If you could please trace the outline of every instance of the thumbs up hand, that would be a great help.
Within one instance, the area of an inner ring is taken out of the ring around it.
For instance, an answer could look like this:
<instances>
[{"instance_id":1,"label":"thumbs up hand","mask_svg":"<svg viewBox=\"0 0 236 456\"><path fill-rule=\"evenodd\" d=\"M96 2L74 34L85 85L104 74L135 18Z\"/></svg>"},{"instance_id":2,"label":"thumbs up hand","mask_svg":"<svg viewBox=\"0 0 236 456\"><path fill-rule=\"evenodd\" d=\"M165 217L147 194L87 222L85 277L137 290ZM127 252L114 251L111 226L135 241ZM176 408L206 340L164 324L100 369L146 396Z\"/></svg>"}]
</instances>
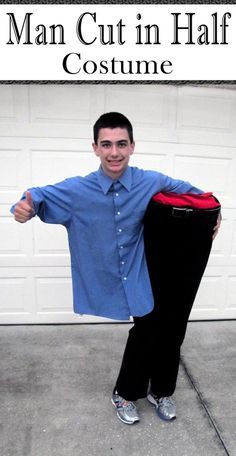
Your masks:
<instances>
[{"instance_id":1,"label":"thumbs up hand","mask_svg":"<svg viewBox=\"0 0 236 456\"><path fill-rule=\"evenodd\" d=\"M19 201L16 205L14 211L14 219L20 223L24 223L31 219L35 214L34 206L33 204L33 200L30 192L26 190L25 194L26 198L27 199Z\"/></svg>"}]
</instances>

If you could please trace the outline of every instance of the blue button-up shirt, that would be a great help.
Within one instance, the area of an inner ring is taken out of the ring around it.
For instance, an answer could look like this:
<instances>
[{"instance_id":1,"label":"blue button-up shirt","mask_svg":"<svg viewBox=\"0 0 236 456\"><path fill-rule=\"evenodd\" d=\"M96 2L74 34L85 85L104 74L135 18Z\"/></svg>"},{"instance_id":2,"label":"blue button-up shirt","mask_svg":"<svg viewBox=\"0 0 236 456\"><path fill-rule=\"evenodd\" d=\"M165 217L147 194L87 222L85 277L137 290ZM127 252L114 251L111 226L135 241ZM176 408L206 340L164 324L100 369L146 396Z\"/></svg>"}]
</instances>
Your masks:
<instances>
[{"instance_id":1,"label":"blue button-up shirt","mask_svg":"<svg viewBox=\"0 0 236 456\"><path fill-rule=\"evenodd\" d=\"M191 192L201 194L201 190L184 181L174 179L157 172L143 170L133 167L128 167L120 178L114 181L104 173L101 166L98 171L83 177L72 177L57 184L36 188L29 189L32 196L36 213L43 222L64 225L67 230L71 257L74 309L76 313L93 315L106 317L114 319L126 320L133 316L142 316L150 312L153 307L153 297L144 253L143 230L143 219L146 208L152 196L157 192L164 191L179 193Z\"/></svg>"}]
</instances>

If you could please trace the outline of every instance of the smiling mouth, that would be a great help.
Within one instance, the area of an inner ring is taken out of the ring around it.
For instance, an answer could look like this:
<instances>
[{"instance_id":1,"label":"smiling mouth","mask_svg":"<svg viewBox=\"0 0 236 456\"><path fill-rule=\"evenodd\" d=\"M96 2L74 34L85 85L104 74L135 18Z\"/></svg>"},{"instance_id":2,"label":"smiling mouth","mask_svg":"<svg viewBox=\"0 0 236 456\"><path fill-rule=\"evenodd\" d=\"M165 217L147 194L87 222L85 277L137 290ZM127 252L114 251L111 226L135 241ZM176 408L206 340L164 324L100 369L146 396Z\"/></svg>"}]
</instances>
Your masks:
<instances>
[{"instance_id":1,"label":"smiling mouth","mask_svg":"<svg viewBox=\"0 0 236 456\"><path fill-rule=\"evenodd\" d=\"M108 159L108 162L111 163L116 164L117 163L118 164L123 161L123 158L122 158L118 160L114 160Z\"/></svg>"}]
</instances>

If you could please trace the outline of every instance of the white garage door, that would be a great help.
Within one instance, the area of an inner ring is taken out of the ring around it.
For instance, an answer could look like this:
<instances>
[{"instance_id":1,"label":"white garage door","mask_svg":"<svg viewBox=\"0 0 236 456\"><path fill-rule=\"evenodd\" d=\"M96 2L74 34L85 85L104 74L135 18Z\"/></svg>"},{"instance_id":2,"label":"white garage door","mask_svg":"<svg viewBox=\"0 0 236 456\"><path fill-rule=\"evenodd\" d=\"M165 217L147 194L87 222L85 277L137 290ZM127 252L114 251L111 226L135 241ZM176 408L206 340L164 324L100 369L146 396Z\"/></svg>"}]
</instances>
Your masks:
<instances>
[{"instance_id":1,"label":"white garage door","mask_svg":"<svg viewBox=\"0 0 236 456\"><path fill-rule=\"evenodd\" d=\"M72 309L71 276L66 234L63 227L43 224L37 218L25 225L17 224L9 213L9 208L27 187L57 182L69 176L83 175L97 168L99 163L91 151L92 125L101 113L110 110L122 111L133 121L136 143L136 152L131 163L147 169L156 169L176 177L189 180L207 191L213 191L221 200L223 207L223 221L221 231L214 244L210 260L206 271L191 315L192 319L236 318L236 93L233 89L212 87L127 85L82 86L34 85L0 85L0 245L0 323L32 323L83 322L102 321L98 318L74 315Z\"/></svg>"}]
</instances>

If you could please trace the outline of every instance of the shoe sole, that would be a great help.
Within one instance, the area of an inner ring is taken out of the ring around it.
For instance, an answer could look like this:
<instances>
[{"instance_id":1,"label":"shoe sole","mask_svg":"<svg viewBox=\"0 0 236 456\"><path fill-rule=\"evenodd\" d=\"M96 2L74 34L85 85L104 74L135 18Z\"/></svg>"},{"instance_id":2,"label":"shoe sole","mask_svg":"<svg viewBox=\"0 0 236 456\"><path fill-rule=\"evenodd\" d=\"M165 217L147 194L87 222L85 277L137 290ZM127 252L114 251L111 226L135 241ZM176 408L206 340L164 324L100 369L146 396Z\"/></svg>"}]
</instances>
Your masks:
<instances>
[{"instance_id":1,"label":"shoe sole","mask_svg":"<svg viewBox=\"0 0 236 456\"><path fill-rule=\"evenodd\" d=\"M133 421L127 421L125 420L120 416L118 410L117 412L117 416L119 419L121 421L126 424L131 425L132 425L139 422L141 420L137 419ZM115 403L111 397L111 402L113 406L117 409L117 407Z\"/></svg>"}]
</instances>

